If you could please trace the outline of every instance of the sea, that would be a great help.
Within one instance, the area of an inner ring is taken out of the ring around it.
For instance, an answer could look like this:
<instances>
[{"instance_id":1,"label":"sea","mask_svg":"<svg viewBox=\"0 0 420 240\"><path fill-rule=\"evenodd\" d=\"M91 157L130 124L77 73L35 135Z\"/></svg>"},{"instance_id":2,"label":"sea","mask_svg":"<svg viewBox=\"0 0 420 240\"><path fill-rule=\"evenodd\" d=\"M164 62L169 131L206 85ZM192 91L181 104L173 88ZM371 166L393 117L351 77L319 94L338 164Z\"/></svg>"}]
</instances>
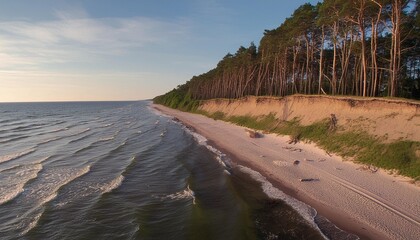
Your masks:
<instances>
[{"instance_id":1,"label":"sea","mask_svg":"<svg viewBox=\"0 0 420 240\"><path fill-rule=\"evenodd\" d=\"M129 102L90 102L0 103L0 239L175 239L326 239L329 234L322 231L315 218L317 212L308 206L289 197L271 185L261 174L243 166L233 164L227 156L209 144L205 138L176 120L153 109L149 100Z\"/></svg>"}]
</instances>

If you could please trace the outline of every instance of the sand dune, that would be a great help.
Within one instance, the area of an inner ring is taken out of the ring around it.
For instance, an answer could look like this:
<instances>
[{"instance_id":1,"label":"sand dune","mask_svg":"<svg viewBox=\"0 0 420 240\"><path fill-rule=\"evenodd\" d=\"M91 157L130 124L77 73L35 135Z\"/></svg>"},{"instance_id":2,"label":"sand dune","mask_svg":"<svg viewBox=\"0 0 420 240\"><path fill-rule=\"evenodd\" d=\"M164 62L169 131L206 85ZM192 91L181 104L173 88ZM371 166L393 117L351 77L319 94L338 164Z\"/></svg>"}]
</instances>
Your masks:
<instances>
[{"instance_id":1,"label":"sand dune","mask_svg":"<svg viewBox=\"0 0 420 240\"><path fill-rule=\"evenodd\" d=\"M157 105L153 106L166 114L177 118L186 124L191 126L198 132L210 140L214 145L227 154L235 162L258 171L264 175L271 183L290 195L312 206L322 215L326 217L342 229L359 235L363 239L417 239L420 235L420 188L408 183L402 178L391 176L380 170L375 173L364 170L361 166L348 161L344 161L339 157L331 155L311 144L299 143L292 145L287 143L290 138L271 135L266 135L261 138L249 138L244 128L228 123L211 119L200 115L182 112ZM293 164L297 159L300 164Z\"/></svg>"},{"instance_id":2,"label":"sand dune","mask_svg":"<svg viewBox=\"0 0 420 240\"><path fill-rule=\"evenodd\" d=\"M295 118L299 119L301 124L305 125L309 125L313 123L330 117L330 114L335 114L338 120L337 124L345 130L361 130L390 142L397 140L405 140L420 141L420 103L416 101L393 100L380 98L356 98L325 96L316 96L294 95L280 98L270 97L256 97L250 96L238 100L218 99L206 100L200 105L200 109L210 113L220 111L224 113L228 116L244 116L248 115L257 117L274 113L277 119L289 121Z\"/></svg>"}]
</instances>

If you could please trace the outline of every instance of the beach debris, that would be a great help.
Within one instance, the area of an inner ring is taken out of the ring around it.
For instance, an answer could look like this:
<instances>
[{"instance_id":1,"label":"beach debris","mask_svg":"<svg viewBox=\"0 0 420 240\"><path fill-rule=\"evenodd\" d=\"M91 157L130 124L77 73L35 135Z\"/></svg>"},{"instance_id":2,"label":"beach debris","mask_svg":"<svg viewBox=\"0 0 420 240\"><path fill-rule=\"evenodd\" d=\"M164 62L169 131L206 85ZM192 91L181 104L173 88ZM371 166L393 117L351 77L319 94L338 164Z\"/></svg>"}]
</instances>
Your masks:
<instances>
[{"instance_id":1,"label":"beach debris","mask_svg":"<svg viewBox=\"0 0 420 240\"><path fill-rule=\"evenodd\" d=\"M378 167L371 165L365 165L361 166L355 170L359 170L368 171L372 173L376 173L379 169Z\"/></svg>"},{"instance_id":2,"label":"beach debris","mask_svg":"<svg viewBox=\"0 0 420 240\"><path fill-rule=\"evenodd\" d=\"M299 160L295 160L293 163L293 165L299 165L300 161Z\"/></svg>"},{"instance_id":3,"label":"beach debris","mask_svg":"<svg viewBox=\"0 0 420 240\"><path fill-rule=\"evenodd\" d=\"M335 167L335 168L335 169L340 171L344 169L337 167Z\"/></svg>"},{"instance_id":4,"label":"beach debris","mask_svg":"<svg viewBox=\"0 0 420 240\"><path fill-rule=\"evenodd\" d=\"M160 123L160 120L156 120L155 122L155 126L156 125Z\"/></svg>"},{"instance_id":5,"label":"beach debris","mask_svg":"<svg viewBox=\"0 0 420 240\"><path fill-rule=\"evenodd\" d=\"M315 160L309 159L304 158L304 161L313 162L315 162L313 161Z\"/></svg>"},{"instance_id":6,"label":"beach debris","mask_svg":"<svg viewBox=\"0 0 420 240\"><path fill-rule=\"evenodd\" d=\"M295 144L299 142L301 135L300 133L296 134L290 136L290 141L289 139L288 144L293 144L291 143Z\"/></svg>"},{"instance_id":7,"label":"beach debris","mask_svg":"<svg viewBox=\"0 0 420 240\"><path fill-rule=\"evenodd\" d=\"M332 157L332 153L331 155L327 150L326 153L329 157Z\"/></svg>"},{"instance_id":8,"label":"beach debris","mask_svg":"<svg viewBox=\"0 0 420 240\"><path fill-rule=\"evenodd\" d=\"M277 166L281 167L285 167L290 165L290 163L283 161L273 161L273 163Z\"/></svg>"},{"instance_id":9,"label":"beach debris","mask_svg":"<svg viewBox=\"0 0 420 240\"><path fill-rule=\"evenodd\" d=\"M306 182L319 181L319 179L317 178L300 178L299 181L302 182Z\"/></svg>"},{"instance_id":10,"label":"beach debris","mask_svg":"<svg viewBox=\"0 0 420 240\"><path fill-rule=\"evenodd\" d=\"M317 161L321 162L325 162L327 160L324 158L322 158Z\"/></svg>"},{"instance_id":11,"label":"beach debris","mask_svg":"<svg viewBox=\"0 0 420 240\"><path fill-rule=\"evenodd\" d=\"M260 132L250 129L245 129L246 132L250 138L261 138L263 136Z\"/></svg>"},{"instance_id":12,"label":"beach debris","mask_svg":"<svg viewBox=\"0 0 420 240\"><path fill-rule=\"evenodd\" d=\"M265 155L261 155L258 157L262 158L265 158Z\"/></svg>"},{"instance_id":13,"label":"beach debris","mask_svg":"<svg viewBox=\"0 0 420 240\"><path fill-rule=\"evenodd\" d=\"M292 147L285 146L287 147L282 147L282 148L293 152L298 151L296 152L301 152L304 151L300 148L296 148Z\"/></svg>"},{"instance_id":14,"label":"beach debris","mask_svg":"<svg viewBox=\"0 0 420 240\"><path fill-rule=\"evenodd\" d=\"M160 135L161 137L165 136L165 135L167 131L165 129Z\"/></svg>"},{"instance_id":15,"label":"beach debris","mask_svg":"<svg viewBox=\"0 0 420 240\"><path fill-rule=\"evenodd\" d=\"M195 129L191 126L192 125L184 124L187 129L193 132L195 132Z\"/></svg>"}]
</instances>

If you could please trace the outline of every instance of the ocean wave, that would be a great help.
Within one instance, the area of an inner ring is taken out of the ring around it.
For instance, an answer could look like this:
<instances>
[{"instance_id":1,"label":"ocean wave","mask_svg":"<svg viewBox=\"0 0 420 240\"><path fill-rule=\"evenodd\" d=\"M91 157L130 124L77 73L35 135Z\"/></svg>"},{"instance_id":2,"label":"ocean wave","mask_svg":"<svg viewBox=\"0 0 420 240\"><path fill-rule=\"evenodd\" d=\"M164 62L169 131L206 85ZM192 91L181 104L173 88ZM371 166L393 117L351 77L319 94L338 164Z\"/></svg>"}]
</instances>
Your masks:
<instances>
[{"instance_id":1,"label":"ocean wave","mask_svg":"<svg viewBox=\"0 0 420 240\"><path fill-rule=\"evenodd\" d=\"M109 137L104 137L99 139L99 142L104 141L109 141L114 139L115 137L116 136L111 136Z\"/></svg>"},{"instance_id":2,"label":"ocean wave","mask_svg":"<svg viewBox=\"0 0 420 240\"><path fill-rule=\"evenodd\" d=\"M69 141L69 144L75 143L85 139L88 138L94 134L89 134L84 136L83 136L79 138Z\"/></svg>"},{"instance_id":3,"label":"ocean wave","mask_svg":"<svg viewBox=\"0 0 420 240\"><path fill-rule=\"evenodd\" d=\"M24 228L20 235L21 236L25 235L26 234L36 226L42 215L44 211L40 211L39 213L35 214L33 218L28 218L28 217L25 219L30 219L29 225L28 223L27 226L22 227ZM23 225L22 223L21 225Z\"/></svg>"},{"instance_id":4,"label":"ocean wave","mask_svg":"<svg viewBox=\"0 0 420 240\"><path fill-rule=\"evenodd\" d=\"M120 187L125 179L123 175L121 174L116 178L109 181L101 182L105 179L96 179L100 181L100 182L96 182L82 181L77 184L73 189L68 190L64 193L62 198L53 205L56 207L61 208L69 203L81 198L89 196L93 194L103 194L108 193Z\"/></svg>"},{"instance_id":5,"label":"ocean wave","mask_svg":"<svg viewBox=\"0 0 420 240\"><path fill-rule=\"evenodd\" d=\"M187 187L187 188L183 190L160 198L162 200L174 200L191 199L194 205L195 204L196 204L195 194L190 188L188 184Z\"/></svg>"},{"instance_id":6,"label":"ocean wave","mask_svg":"<svg viewBox=\"0 0 420 240\"><path fill-rule=\"evenodd\" d=\"M1 205L10 201L15 198L21 193L23 192L23 187L21 186L16 186L18 187L8 190L10 189L6 189L0 188L0 190L2 193L0 195L0 205Z\"/></svg>"},{"instance_id":7,"label":"ocean wave","mask_svg":"<svg viewBox=\"0 0 420 240\"><path fill-rule=\"evenodd\" d=\"M66 168L54 169L54 170L44 174L34 186L25 190L27 201L32 202L37 202L37 208L48 203L57 197L59 190L66 185L90 172L90 165L80 168Z\"/></svg>"},{"instance_id":8,"label":"ocean wave","mask_svg":"<svg viewBox=\"0 0 420 240\"><path fill-rule=\"evenodd\" d=\"M201 145L204 146L211 152L216 155L216 159L219 163L221 165L229 171L231 167L231 160L222 152L209 144L207 138L199 134L181 123L180 123L183 127L184 131L185 131L191 135L192 135L196 142Z\"/></svg>"},{"instance_id":9,"label":"ocean wave","mask_svg":"<svg viewBox=\"0 0 420 240\"><path fill-rule=\"evenodd\" d=\"M197 143L201 144L202 145L207 145L207 141L209 141L205 137L199 134L186 126L182 124L184 131L185 131L191 135L193 136Z\"/></svg>"},{"instance_id":10,"label":"ocean wave","mask_svg":"<svg viewBox=\"0 0 420 240\"><path fill-rule=\"evenodd\" d=\"M36 165L37 164L41 164L50 158L52 156L47 156L49 157L45 157L31 163L27 164L20 164L9 167L8 168L0 169L0 173L8 171L13 169L20 168L26 166Z\"/></svg>"},{"instance_id":11,"label":"ocean wave","mask_svg":"<svg viewBox=\"0 0 420 240\"><path fill-rule=\"evenodd\" d=\"M51 125L54 126L58 125L68 122L64 120L57 120Z\"/></svg>"},{"instance_id":12,"label":"ocean wave","mask_svg":"<svg viewBox=\"0 0 420 240\"><path fill-rule=\"evenodd\" d=\"M0 129L0 132L5 131L7 131L11 129L12 128L5 128L7 127L20 126L28 123L27 120L11 119L12 120L5 122L7 123L2 124L2 129Z\"/></svg>"},{"instance_id":13,"label":"ocean wave","mask_svg":"<svg viewBox=\"0 0 420 240\"><path fill-rule=\"evenodd\" d=\"M78 154L87 150L91 149L95 147L94 144L95 143L92 143L86 146L81 148L74 152L74 154Z\"/></svg>"},{"instance_id":14,"label":"ocean wave","mask_svg":"<svg viewBox=\"0 0 420 240\"><path fill-rule=\"evenodd\" d=\"M126 139L116 147L113 149L109 151L109 154L115 153L119 151L123 146L125 146L128 139Z\"/></svg>"},{"instance_id":15,"label":"ocean wave","mask_svg":"<svg viewBox=\"0 0 420 240\"><path fill-rule=\"evenodd\" d=\"M67 127L62 127L64 128L55 129L48 132L49 133L54 133L62 131L69 130L69 128Z\"/></svg>"},{"instance_id":16,"label":"ocean wave","mask_svg":"<svg viewBox=\"0 0 420 240\"><path fill-rule=\"evenodd\" d=\"M19 219L18 227L16 228L23 229L19 235L19 236L23 236L25 235L35 227L36 227L45 210L44 204L45 204L51 201L57 197L57 193L54 193L43 199L43 201L39 202L37 206L33 208L28 212L27 212L22 216Z\"/></svg>"},{"instance_id":17,"label":"ocean wave","mask_svg":"<svg viewBox=\"0 0 420 240\"><path fill-rule=\"evenodd\" d=\"M109 127L114 125L114 123L107 123L109 124L105 124L101 126L98 127L100 128L104 128Z\"/></svg>"},{"instance_id":18,"label":"ocean wave","mask_svg":"<svg viewBox=\"0 0 420 240\"><path fill-rule=\"evenodd\" d=\"M91 130L90 128L87 128L79 132L77 132L75 133L67 136L67 137L71 137L76 136L82 134Z\"/></svg>"},{"instance_id":19,"label":"ocean wave","mask_svg":"<svg viewBox=\"0 0 420 240\"><path fill-rule=\"evenodd\" d=\"M46 156L48 157L45 157L35 162L37 164L43 163L44 162L50 158L52 157L50 156Z\"/></svg>"},{"instance_id":20,"label":"ocean wave","mask_svg":"<svg viewBox=\"0 0 420 240\"><path fill-rule=\"evenodd\" d=\"M48 124L42 123L36 123L32 124L23 126L19 126L14 128L9 129L6 131L12 131L14 132L28 130L32 130L39 129Z\"/></svg>"},{"instance_id":21,"label":"ocean wave","mask_svg":"<svg viewBox=\"0 0 420 240\"><path fill-rule=\"evenodd\" d=\"M124 180L125 179L123 175L119 175L119 176L108 183L100 187L100 190L102 190L102 193L108 193L121 186L121 185Z\"/></svg>"},{"instance_id":22,"label":"ocean wave","mask_svg":"<svg viewBox=\"0 0 420 240\"><path fill-rule=\"evenodd\" d=\"M37 148L32 148L19 152L10 154L2 156L0 156L0 163L2 163L17 159L21 157L29 154L37 150L35 149Z\"/></svg>"},{"instance_id":23,"label":"ocean wave","mask_svg":"<svg viewBox=\"0 0 420 240\"><path fill-rule=\"evenodd\" d=\"M108 141L112 140L119 134L121 130L119 129L120 130L116 130L114 134L111 136L104 137L99 139L99 141Z\"/></svg>"},{"instance_id":24,"label":"ocean wave","mask_svg":"<svg viewBox=\"0 0 420 240\"><path fill-rule=\"evenodd\" d=\"M8 143L16 141L30 137L28 136L22 136L18 135L20 136L5 139L1 140L0 139L0 143Z\"/></svg>"},{"instance_id":25,"label":"ocean wave","mask_svg":"<svg viewBox=\"0 0 420 240\"><path fill-rule=\"evenodd\" d=\"M246 167L238 165L239 170L250 175L254 179L261 183L263 191L269 198L281 200L290 206L298 212L307 222L310 226L319 231L323 235L325 239L327 239L322 233L318 226L315 222L315 218L317 214L316 210L308 205L300 201L289 196L280 190L276 188L263 176L258 172Z\"/></svg>"},{"instance_id":26,"label":"ocean wave","mask_svg":"<svg viewBox=\"0 0 420 240\"><path fill-rule=\"evenodd\" d=\"M0 205L8 202L16 198L19 194L23 192L25 184L31 180L37 178L38 174L43 168L42 163L35 163L37 164L26 165L22 165L7 169L2 171L0 187Z\"/></svg>"},{"instance_id":27,"label":"ocean wave","mask_svg":"<svg viewBox=\"0 0 420 240\"><path fill-rule=\"evenodd\" d=\"M38 144L39 145L45 144L50 142L62 139L62 137L52 137L54 138L47 139Z\"/></svg>"},{"instance_id":28,"label":"ocean wave","mask_svg":"<svg viewBox=\"0 0 420 240\"><path fill-rule=\"evenodd\" d=\"M11 138L22 136L22 134L16 133L11 133L13 134L8 134L7 136L7 134L0 136L0 139Z\"/></svg>"},{"instance_id":29,"label":"ocean wave","mask_svg":"<svg viewBox=\"0 0 420 240\"><path fill-rule=\"evenodd\" d=\"M2 119L4 120L0 120L0 124L8 123L9 122L17 120L15 119Z\"/></svg>"},{"instance_id":30,"label":"ocean wave","mask_svg":"<svg viewBox=\"0 0 420 240\"><path fill-rule=\"evenodd\" d=\"M136 157L134 156L133 155L130 159L129 163L125 168L122 174L123 175L124 175L134 167L137 161L136 162Z\"/></svg>"}]
</instances>

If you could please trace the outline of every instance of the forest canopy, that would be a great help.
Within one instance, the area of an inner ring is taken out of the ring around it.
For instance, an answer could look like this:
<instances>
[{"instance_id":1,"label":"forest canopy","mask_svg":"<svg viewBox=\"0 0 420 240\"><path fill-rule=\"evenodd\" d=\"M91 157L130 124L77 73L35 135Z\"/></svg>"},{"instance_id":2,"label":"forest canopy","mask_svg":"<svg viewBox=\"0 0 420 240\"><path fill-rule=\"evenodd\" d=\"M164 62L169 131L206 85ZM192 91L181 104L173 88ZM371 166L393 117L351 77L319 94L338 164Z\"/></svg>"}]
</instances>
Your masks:
<instances>
[{"instance_id":1,"label":"forest canopy","mask_svg":"<svg viewBox=\"0 0 420 240\"><path fill-rule=\"evenodd\" d=\"M420 99L420 48L419 44L420 30L420 18L418 14L420 7L420 0L325 0L317 5L305 4L301 6L277 28L272 30L265 30L258 47L253 42L247 47L242 46L233 54L229 53L219 62L215 68L192 79L166 94L155 98L156 102L175 107L188 109L195 106L194 100L217 98L238 98L249 95L262 96L284 96L294 94L312 94L345 95L368 97L399 97Z\"/></svg>"}]
</instances>

